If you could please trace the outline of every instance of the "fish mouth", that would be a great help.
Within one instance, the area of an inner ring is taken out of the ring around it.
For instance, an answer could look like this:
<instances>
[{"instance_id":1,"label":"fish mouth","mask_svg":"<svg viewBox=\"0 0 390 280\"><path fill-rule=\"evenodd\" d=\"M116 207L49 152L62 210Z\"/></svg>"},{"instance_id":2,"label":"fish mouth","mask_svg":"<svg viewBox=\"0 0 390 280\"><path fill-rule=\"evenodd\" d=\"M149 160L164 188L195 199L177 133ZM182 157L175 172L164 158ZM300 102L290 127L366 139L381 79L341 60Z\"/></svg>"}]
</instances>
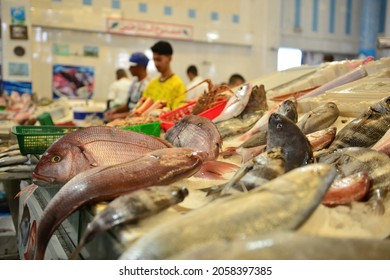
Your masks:
<instances>
[{"instance_id":1,"label":"fish mouth","mask_svg":"<svg viewBox=\"0 0 390 280\"><path fill-rule=\"evenodd\" d=\"M32 178L33 183L40 186L44 185L48 185L54 183L54 181L55 181L53 177L51 177L40 175L34 172L32 172Z\"/></svg>"},{"instance_id":2,"label":"fish mouth","mask_svg":"<svg viewBox=\"0 0 390 280\"><path fill-rule=\"evenodd\" d=\"M194 151L196 152L192 152L191 155L199 158L203 161L204 161L208 158L209 154L207 152L203 151Z\"/></svg>"}]
</instances>

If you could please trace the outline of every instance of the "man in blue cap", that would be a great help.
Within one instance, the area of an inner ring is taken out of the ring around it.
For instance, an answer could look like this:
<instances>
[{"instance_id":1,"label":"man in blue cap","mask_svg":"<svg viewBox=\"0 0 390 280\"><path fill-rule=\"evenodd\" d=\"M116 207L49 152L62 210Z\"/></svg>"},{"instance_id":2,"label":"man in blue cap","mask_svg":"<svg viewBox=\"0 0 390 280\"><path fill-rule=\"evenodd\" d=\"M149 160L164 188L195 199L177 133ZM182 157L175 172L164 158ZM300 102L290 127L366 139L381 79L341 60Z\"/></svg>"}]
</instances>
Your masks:
<instances>
[{"instance_id":1,"label":"man in blue cap","mask_svg":"<svg viewBox=\"0 0 390 280\"><path fill-rule=\"evenodd\" d=\"M147 84L149 83L150 79L147 74L147 67L149 60L144 53L140 52L135 52L130 56L129 61L129 71L135 78L132 82L129 89L128 102L114 109L110 110L105 113L105 117L107 121L111 121L115 119L127 117L132 110L138 102Z\"/></svg>"}]
</instances>

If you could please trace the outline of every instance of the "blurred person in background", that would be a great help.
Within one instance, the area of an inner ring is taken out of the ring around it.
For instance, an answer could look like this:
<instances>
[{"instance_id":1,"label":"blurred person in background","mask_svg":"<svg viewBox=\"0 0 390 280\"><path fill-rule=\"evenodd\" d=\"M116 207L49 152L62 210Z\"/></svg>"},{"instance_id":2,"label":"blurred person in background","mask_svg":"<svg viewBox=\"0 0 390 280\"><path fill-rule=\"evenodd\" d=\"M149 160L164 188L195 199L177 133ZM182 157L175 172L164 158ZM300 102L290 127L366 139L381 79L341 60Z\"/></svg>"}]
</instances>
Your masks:
<instances>
[{"instance_id":1,"label":"blurred person in background","mask_svg":"<svg viewBox=\"0 0 390 280\"><path fill-rule=\"evenodd\" d=\"M123 69L117 69L116 72L116 81L115 81L110 85L109 90L107 104L107 109L111 109L119 106L126 102L128 98L128 93L131 82L131 81L128 77L126 71Z\"/></svg>"},{"instance_id":2,"label":"blurred person in background","mask_svg":"<svg viewBox=\"0 0 390 280\"><path fill-rule=\"evenodd\" d=\"M187 89L186 95L186 99L188 102L196 100L196 99L206 91L208 91L208 85L206 82L202 83L205 80L200 76L199 76L197 68L195 65L190 65L187 69L187 76L190 81L186 86L186 91Z\"/></svg>"},{"instance_id":3,"label":"blurred person in background","mask_svg":"<svg viewBox=\"0 0 390 280\"><path fill-rule=\"evenodd\" d=\"M141 97L146 87L150 80L150 78L147 73L147 67L149 60L144 53L140 52L135 52L130 56L129 61L129 70L134 79L131 83L128 89L127 98L125 103L116 108L109 110L105 113L105 117L107 121L111 121L115 119L126 118L133 109L134 109Z\"/></svg>"},{"instance_id":4,"label":"blurred person in background","mask_svg":"<svg viewBox=\"0 0 390 280\"><path fill-rule=\"evenodd\" d=\"M157 70L160 74L160 76L152 80L147 86L142 95L145 98L152 98L154 102L160 101L165 102L167 107L171 110L175 109L180 106L184 105L186 97L185 89L185 85L178 75L173 72L170 64L172 60L173 49L170 43L166 41L157 41L151 48L153 55L153 59Z\"/></svg>"},{"instance_id":5,"label":"blurred person in background","mask_svg":"<svg viewBox=\"0 0 390 280\"><path fill-rule=\"evenodd\" d=\"M228 86L231 88L233 88L242 84L245 83L245 79L244 78L241 74L236 73L231 75L228 82Z\"/></svg>"}]
</instances>

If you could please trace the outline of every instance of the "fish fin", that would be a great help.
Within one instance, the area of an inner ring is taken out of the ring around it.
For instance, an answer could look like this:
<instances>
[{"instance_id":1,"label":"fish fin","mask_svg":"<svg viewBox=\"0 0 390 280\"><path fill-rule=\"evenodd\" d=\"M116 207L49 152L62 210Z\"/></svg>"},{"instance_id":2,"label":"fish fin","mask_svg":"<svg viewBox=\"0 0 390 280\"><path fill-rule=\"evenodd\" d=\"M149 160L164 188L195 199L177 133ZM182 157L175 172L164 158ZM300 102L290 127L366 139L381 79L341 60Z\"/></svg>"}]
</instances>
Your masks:
<instances>
[{"instance_id":1,"label":"fish fin","mask_svg":"<svg viewBox=\"0 0 390 280\"><path fill-rule=\"evenodd\" d=\"M235 164L219 161L207 161L201 166L200 170L193 176L198 177L212 179L224 179L223 174L236 171L240 168L236 165Z\"/></svg>"},{"instance_id":2,"label":"fish fin","mask_svg":"<svg viewBox=\"0 0 390 280\"><path fill-rule=\"evenodd\" d=\"M208 196L215 195L219 195L221 192L225 185L226 184L222 184L220 185L215 185L210 187L199 189L201 191L206 192L206 197Z\"/></svg>"},{"instance_id":3,"label":"fish fin","mask_svg":"<svg viewBox=\"0 0 390 280\"><path fill-rule=\"evenodd\" d=\"M23 205L25 204L27 200L35 191L35 190L39 187L33 183L26 187L22 190L17 193L14 198L17 198L24 194L26 194L26 198L23 201Z\"/></svg>"},{"instance_id":4,"label":"fish fin","mask_svg":"<svg viewBox=\"0 0 390 280\"><path fill-rule=\"evenodd\" d=\"M83 147L82 146L78 146L78 147L83 155L88 161L90 164L90 165L95 167L99 165L98 164L91 153Z\"/></svg>"},{"instance_id":5,"label":"fish fin","mask_svg":"<svg viewBox=\"0 0 390 280\"><path fill-rule=\"evenodd\" d=\"M381 216L382 215L385 213L385 209L384 202L383 200L384 196L383 192L379 189L375 189L373 193L373 196L368 200L367 205L371 213Z\"/></svg>"},{"instance_id":6,"label":"fish fin","mask_svg":"<svg viewBox=\"0 0 390 280\"><path fill-rule=\"evenodd\" d=\"M235 147L228 147L218 155L222 156L223 158L227 158L232 156L238 153L236 151L237 148Z\"/></svg>"}]
</instances>

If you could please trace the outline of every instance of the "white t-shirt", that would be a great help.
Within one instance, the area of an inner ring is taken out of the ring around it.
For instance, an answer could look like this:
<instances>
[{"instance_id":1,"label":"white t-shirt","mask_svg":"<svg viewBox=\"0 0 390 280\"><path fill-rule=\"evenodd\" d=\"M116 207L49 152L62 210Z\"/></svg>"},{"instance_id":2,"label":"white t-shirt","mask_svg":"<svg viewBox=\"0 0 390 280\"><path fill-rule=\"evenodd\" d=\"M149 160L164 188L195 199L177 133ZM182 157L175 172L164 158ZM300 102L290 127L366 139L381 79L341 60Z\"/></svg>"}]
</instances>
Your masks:
<instances>
[{"instance_id":1,"label":"white t-shirt","mask_svg":"<svg viewBox=\"0 0 390 280\"><path fill-rule=\"evenodd\" d=\"M204 92L208 90L208 83L205 82L192 89L191 88L203 81L205 80L202 77L198 76L191 81L191 82L186 85L186 90L190 90L186 92L186 100L191 100L196 98L203 94Z\"/></svg>"},{"instance_id":2,"label":"white t-shirt","mask_svg":"<svg viewBox=\"0 0 390 280\"><path fill-rule=\"evenodd\" d=\"M108 99L113 100L113 102L111 102L110 107L118 106L127 103L129 91L131 83L130 79L126 77L122 77L121 79L117 80L110 85L108 96Z\"/></svg>"}]
</instances>

